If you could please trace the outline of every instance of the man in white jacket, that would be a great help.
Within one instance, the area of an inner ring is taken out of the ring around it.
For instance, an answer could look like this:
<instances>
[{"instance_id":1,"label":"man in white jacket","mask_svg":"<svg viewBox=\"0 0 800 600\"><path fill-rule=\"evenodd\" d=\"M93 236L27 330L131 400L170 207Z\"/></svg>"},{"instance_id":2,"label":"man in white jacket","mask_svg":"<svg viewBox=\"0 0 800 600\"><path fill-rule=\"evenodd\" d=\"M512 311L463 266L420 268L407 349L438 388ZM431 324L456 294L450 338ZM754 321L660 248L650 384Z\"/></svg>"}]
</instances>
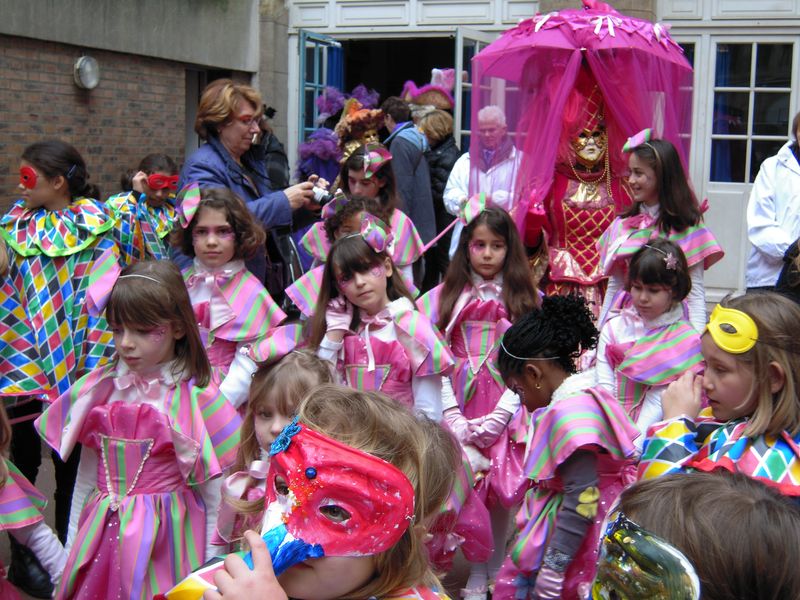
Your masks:
<instances>
[{"instance_id":1,"label":"man in white jacket","mask_svg":"<svg viewBox=\"0 0 800 600\"><path fill-rule=\"evenodd\" d=\"M484 192L490 197L491 204L510 212L513 206L514 186L521 155L507 134L506 116L501 108L494 105L483 107L478 113L478 164L471 164L470 153L465 153L456 161L448 179L443 196L444 207L451 215L460 216L462 208L469 196L469 185L471 176L477 181L477 190ZM449 254L452 259L458 244L463 225L459 221L454 227Z\"/></svg>"},{"instance_id":2,"label":"man in white jacket","mask_svg":"<svg viewBox=\"0 0 800 600\"><path fill-rule=\"evenodd\" d=\"M792 120L792 132L795 138L785 144L775 155L763 161L752 189L747 209L748 238L752 245L747 263L746 284L748 289L773 287L783 266L783 257L789 247L800 238L800 151L797 146L800 135L800 112Z\"/></svg>"}]
</instances>

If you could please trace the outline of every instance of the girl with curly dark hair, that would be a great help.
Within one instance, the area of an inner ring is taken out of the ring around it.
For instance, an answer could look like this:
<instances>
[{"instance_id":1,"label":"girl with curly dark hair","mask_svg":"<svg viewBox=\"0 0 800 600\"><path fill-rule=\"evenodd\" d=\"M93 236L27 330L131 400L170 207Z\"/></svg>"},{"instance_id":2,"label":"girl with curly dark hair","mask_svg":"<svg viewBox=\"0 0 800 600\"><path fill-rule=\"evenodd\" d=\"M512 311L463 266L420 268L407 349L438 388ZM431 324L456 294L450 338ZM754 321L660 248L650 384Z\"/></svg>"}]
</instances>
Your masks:
<instances>
[{"instance_id":1,"label":"girl with curly dark hair","mask_svg":"<svg viewBox=\"0 0 800 600\"><path fill-rule=\"evenodd\" d=\"M634 439L639 433L618 402L607 392L594 386L594 373L576 373L575 362L581 352L596 345L598 334L585 300L577 296L550 296L543 299L541 306L519 319L502 337L498 359L498 368L507 386L516 392L531 416L528 462L525 468L530 489L517 519L518 531L496 581L495 597L583 599L594 575L599 529L607 509L622 490L633 478Z\"/></svg>"}]
</instances>

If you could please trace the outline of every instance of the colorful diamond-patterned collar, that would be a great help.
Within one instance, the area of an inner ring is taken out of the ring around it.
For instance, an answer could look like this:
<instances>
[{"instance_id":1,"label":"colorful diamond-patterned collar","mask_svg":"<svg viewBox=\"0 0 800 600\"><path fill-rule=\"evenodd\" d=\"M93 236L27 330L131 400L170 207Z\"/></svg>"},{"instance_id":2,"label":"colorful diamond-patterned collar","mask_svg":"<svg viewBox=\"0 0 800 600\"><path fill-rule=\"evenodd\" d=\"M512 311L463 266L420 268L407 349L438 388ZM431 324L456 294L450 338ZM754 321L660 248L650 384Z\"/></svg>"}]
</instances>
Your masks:
<instances>
[{"instance_id":1,"label":"colorful diamond-patterned collar","mask_svg":"<svg viewBox=\"0 0 800 600\"><path fill-rule=\"evenodd\" d=\"M57 211L52 211L42 208L30 209L26 208L22 199L15 202L11 209L0 221L0 233L13 250L23 256L42 254L52 257L72 255L91 245L99 237L114 226L114 219L97 200L87 198L77 198L67 208Z\"/></svg>"}]
</instances>

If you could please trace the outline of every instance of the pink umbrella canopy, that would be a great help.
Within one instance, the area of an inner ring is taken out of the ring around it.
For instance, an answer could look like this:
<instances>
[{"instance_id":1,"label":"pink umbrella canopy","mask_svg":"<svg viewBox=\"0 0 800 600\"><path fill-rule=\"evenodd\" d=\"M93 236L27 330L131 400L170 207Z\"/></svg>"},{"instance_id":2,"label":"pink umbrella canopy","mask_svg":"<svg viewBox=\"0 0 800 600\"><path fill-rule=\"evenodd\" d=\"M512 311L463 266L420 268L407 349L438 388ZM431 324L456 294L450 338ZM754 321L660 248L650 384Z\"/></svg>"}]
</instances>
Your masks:
<instances>
[{"instance_id":1,"label":"pink umbrella canopy","mask_svg":"<svg viewBox=\"0 0 800 600\"><path fill-rule=\"evenodd\" d=\"M628 137L647 127L652 128L658 137L672 140L687 165L691 137L691 120L693 72L681 48L668 34L669 27L620 14L606 3L584 0L584 10L565 10L536 16L507 31L473 58L472 128L476 129L478 111L485 106L496 105L505 111L509 132L522 156L516 174L515 194L517 207L514 213L520 224L530 201L540 201L548 192L553 179L559 145L567 134L564 113L574 101L579 80L593 80L602 94L612 172L623 176L627 168L627 157L622 157L621 148ZM473 142L470 149L473 162L480 145Z\"/></svg>"}]
</instances>

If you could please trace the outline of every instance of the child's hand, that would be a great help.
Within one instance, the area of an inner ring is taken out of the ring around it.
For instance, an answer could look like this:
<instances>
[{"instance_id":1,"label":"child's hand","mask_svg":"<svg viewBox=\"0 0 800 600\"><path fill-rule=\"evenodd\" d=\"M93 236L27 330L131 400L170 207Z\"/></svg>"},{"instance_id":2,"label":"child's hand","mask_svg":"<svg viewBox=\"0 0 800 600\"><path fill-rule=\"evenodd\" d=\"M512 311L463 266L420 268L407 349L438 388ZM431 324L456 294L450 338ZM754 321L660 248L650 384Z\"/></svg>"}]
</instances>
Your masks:
<instances>
[{"instance_id":1,"label":"child's hand","mask_svg":"<svg viewBox=\"0 0 800 600\"><path fill-rule=\"evenodd\" d=\"M203 596L204 600L221 600L246 598L252 600L288 600L287 595L281 587L274 573L269 553L263 539L256 533L252 531L247 531L244 536L250 546L254 568L250 570L243 560L234 554L229 555L224 561L225 569L219 570L214 577L214 581L219 591L206 591Z\"/></svg>"},{"instance_id":2,"label":"child's hand","mask_svg":"<svg viewBox=\"0 0 800 600\"><path fill-rule=\"evenodd\" d=\"M145 192L144 186L147 179L147 174L142 171L138 171L132 178L132 187L134 191L141 194Z\"/></svg>"},{"instance_id":3,"label":"child's hand","mask_svg":"<svg viewBox=\"0 0 800 600\"><path fill-rule=\"evenodd\" d=\"M664 392L662 396L663 419L667 420L682 415L686 415L693 419L697 417L701 408L702 392L702 376L687 371L677 380L671 383Z\"/></svg>"},{"instance_id":4,"label":"child's hand","mask_svg":"<svg viewBox=\"0 0 800 600\"><path fill-rule=\"evenodd\" d=\"M330 300L327 306L325 315L327 330L328 332L337 331L348 331L352 322L353 314L353 305L345 298L340 296Z\"/></svg>"}]
</instances>

